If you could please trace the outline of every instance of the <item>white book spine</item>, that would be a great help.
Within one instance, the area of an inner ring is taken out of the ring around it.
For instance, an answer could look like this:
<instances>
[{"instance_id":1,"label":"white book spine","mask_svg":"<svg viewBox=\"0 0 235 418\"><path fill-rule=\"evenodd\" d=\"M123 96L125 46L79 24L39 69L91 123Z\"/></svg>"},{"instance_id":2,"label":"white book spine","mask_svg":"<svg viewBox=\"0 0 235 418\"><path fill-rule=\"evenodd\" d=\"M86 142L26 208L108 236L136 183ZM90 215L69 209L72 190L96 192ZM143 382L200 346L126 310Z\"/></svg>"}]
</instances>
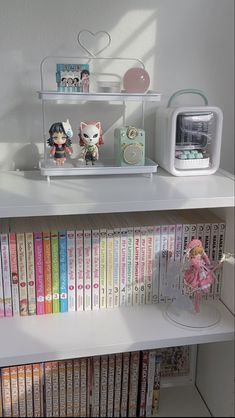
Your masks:
<instances>
[{"instance_id":1,"label":"white book spine","mask_svg":"<svg viewBox=\"0 0 235 418\"><path fill-rule=\"evenodd\" d=\"M154 229L152 226L148 226L150 227L147 227L146 250L146 295L145 300L147 305L152 303L153 291L153 250L154 252L153 243L153 239Z\"/></svg>"},{"instance_id":2,"label":"white book spine","mask_svg":"<svg viewBox=\"0 0 235 418\"><path fill-rule=\"evenodd\" d=\"M141 241L140 228L138 227L134 227L134 253L133 257L134 261L134 284L133 301L133 305L139 305L140 303L140 263Z\"/></svg>"},{"instance_id":3,"label":"white book spine","mask_svg":"<svg viewBox=\"0 0 235 418\"><path fill-rule=\"evenodd\" d=\"M197 225L195 224L190 224L190 241L197 238Z\"/></svg>"},{"instance_id":4,"label":"white book spine","mask_svg":"<svg viewBox=\"0 0 235 418\"><path fill-rule=\"evenodd\" d=\"M209 258L210 256L210 251L211 235L211 223L205 223L204 228L204 240L203 244L205 252Z\"/></svg>"},{"instance_id":5,"label":"white book spine","mask_svg":"<svg viewBox=\"0 0 235 418\"><path fill-rule=\"evenodd\" d=\"M210 253L210 261L211 261L213 265L216 265L218 258L218 251L219 231L219 223L212 223L211 228L211 234ZM216 271L215 273L215 279L210 288L210 295L212 298L215 294L216 280Z\"/></svg>"},{"instance_id":6,"label":"white book spine","mask_svg":"<svg viewBox=\"0 0 235 418\"><path fill-rule=\"evenodd\" d=\"M196 231L197 239L199 239L203 244L204 234L204 224L202 223L198 223L197 226L197 233Z\"/></svg>"},{"instance_id":7,"label":"white book spine","mask_svg":"<svg viewBox=\"0 0 235 418\"><path fill-rule=\"evenodd\" d=\"M151 417L152 409L153 389L154 384L155 368L155 362L156 352L157 351L153 350L149 352L149 356L148 375L147 387L146 406L146 417Z\"/></svg>"},{"instance_id":8,"label":"white book spine","mask_svg":"<svg viewBox=\"0 0 235 418\"><path fill-rule=\"evenodd\" d=\"M154 243L153 264L153 295L152 300L154 304L158 303L159 299L159 289L160 269L160 262L161 242L161 227L159 226L155 226L154 229Z\"/></svg>"},{"instance_id":9,"label":"white book spine","mask_svg":"<svg viewBox=\"0 0 235 418\"><path fill-rule=\"evenodd\" d=\"M113 258L113 275L114 295L114 307L119 307L120 299L120 231L119 227L114 229Z\"/></svg>"},{"instance_id":10,"label":"white book spine","mask_svg":"<svg viewBox=\"0 0 235 418\"><path fill-rule=\"evenodd\" d=\"M99 264L100 260L100 241L99 230L93 228L92 233L92 309L95 310L99 309L100 305L100 297L99 278L100 268Z\"/></svg>"},{"instance_id":11,"label":"white book spine","mask_svg":"<svg viewBox=\"0 0 235 418\"><path fill-rule=\"evenodd\" d=\"M91 310L92 305L91 292L91 230L85 230L84 233L84 286L85 290L84 294L85 302L85 310Z\"/></svg>"},{"instance_id":12,"label":"white book spine","mask_svg":"<svg viewBox=\"0 0 235 418\"><path fill-rule=\"evenodd\" d=\"M168 242L168 225L165 225L161 226L161 242L160 263L160 270L159 291L159 300L160 302L165 301L166 292L166 288L167 262Z\"/></svg>"},{"instance_id":13,"label":"white book spine","mask_svg":"<svg viewBox=\"0 0 235 418\"><path fill-rule=\"evenodd\" d=\"M100 229L100 307L101 309L105 309L107 305L106 294L107 296L107 288L106 290L107 282L107 244L106 229Z\"/></svg>"},{"instance_id":14,"label":"white book spine","mask_svg":"<svg viewBox=\"0 0 235 418\"><path fill-rule=\"evenodd\" d=\"M1 234L1 244L2 266L2 275L4 292L5 312L5 316L10 317L8 316L12 316L12 305L11 284L11 274L10 270L9 251L8 234Z\"/></svg>"},{"instance_id":15,"label":"white book spine","mask_svg":"<svg viewBox=\"0 0 235 418\"><path fill-rule=\"evenodd\" d=\"M181 269L182 251L182 238L183 228L182 224L176 224L175 231L175 255L174 253L175 264L177 276L176 275L175 285L176 289L180 290L180 273Z\"/></svg>"},{"instance_id":16,"label":"white book spine","mask_svg":"<svg viewBox=\"0 0 235 418\"><path fill-rule=\"evenodd\" d=\"M175 225L169 225L168 230L168 243L167 260L167 264L166 283L165 288L167 289L166 300L172 300L174 297L176 285L177 278L177 274L176 272L174 259L175 253Z\"/></svg>"},{"instance_id":17,"label":"white book spine","mask_svg":"<svg viewBox=\"0 0 235 418\"><path fill-rule=\"evenodd\" d=\"M83 231L81 230L77 230L76 233L76 303L77 301L76 306L77 311L82 311L84 308L84 254L83 235Z\"/></svg>"},{"instance_id":18,"label":"white book spine","mask_svg":"<svg viewBox=\"0 0 235 418\"><path fill-rule=\"evenodd\" d=\"M113 308L114 304L114 293L113 286L114 288L113 281L113 252L114 254L113 245L113 236L114 232L112 229L108 229L107 232L107 308Z\"/></svg>"},{"instance_id":19,"label":"white book spine","mask_svg":"<svg viewBox=\"0 0 235 418\"><path fill-rule=\"evenodd\" d=\"M184 260L186 252L187 245L189 244L190 240L190 225L188 224L183 224L182 241L182 261ZM180 288L183 295L184 293L184 276L182 272L181 271L180 278Z\"/></svg>"},{"instance_id":20,"label":"white book spine","mask_svg":"<svg viewBox=\"0 0 235 418\"><path fill-rule=\"evenodd\" d=\"M76 282L75 277L76 279L75 260L75 231L67 231L67 263L68 285L68 311L75 311L76 309Z\"/></svg>"},{"instance_id":21,"label":"white book spine","mask_svg":"<svg viewBox=\"0 0 235 418\"><path fill-rule=\"evenodd\" d=\"M126 294L127 266L127 229L125 228L121 228L121 247L120 266L120 306L125 306L126 304Z\"/></svg>"},{"instance_id":22,"label":"white book spine","mask_svg":"<svg viewBox=\"0 0 235 418\"><path fill-rule=\"evenodd\" d=\"M147 228L143 226L142 228L141 226L141 248L140 257L141 261L140 266L140 305L146 304L145 303L146 285L145 281L146 273L146 250L147 232Z\"/></svg>"},{"instance_id":23,"label":"white book spine","mask_svg":"<svg viewBox=\"0 0 235 418\"><path fill-rule=\"evenodd\" d=\"M222 257L224 252L225 240L225 236L226 224L223 222L222 221L219 225L219 230L218 249L218 262L220 261ZM215 289L215 293L216 297L220 296L221 290L222 280L223 266L216 271Z\"/></svg>"},{"instance_id":24,"label":"white book spine","mask_svg":"<svg viewBox=\"0 0 235 418\"><path fill-rule=\"evenodd\" d=\"M133 228L128 228L127 239L127 278L126 297L126 302L127 306L132 306L133 302L133 255L134 251L133 244Z\"/></svg>"}]
</instances>

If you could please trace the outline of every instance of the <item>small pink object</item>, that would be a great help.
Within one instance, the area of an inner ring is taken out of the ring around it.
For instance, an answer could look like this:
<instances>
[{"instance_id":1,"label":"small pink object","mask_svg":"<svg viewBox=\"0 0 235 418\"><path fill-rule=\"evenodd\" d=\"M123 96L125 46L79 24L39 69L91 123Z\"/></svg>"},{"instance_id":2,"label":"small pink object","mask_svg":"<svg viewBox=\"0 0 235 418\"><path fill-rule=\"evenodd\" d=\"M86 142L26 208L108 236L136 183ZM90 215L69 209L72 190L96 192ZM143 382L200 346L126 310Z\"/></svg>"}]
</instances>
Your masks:
<instances>
[{"instance_id":1,"label":"small pink object","mask_svg":"<svg viewBox=\"0 0 235 418\"><path fill-rule=\"evenodd\" d=\"M123 86L126 92L129 93L144 93L148 90L150 83L150 78L148 72L142 68L134 67L135 68L131 68L124 74L123 81Z\"/></svg>"}]
</instances>

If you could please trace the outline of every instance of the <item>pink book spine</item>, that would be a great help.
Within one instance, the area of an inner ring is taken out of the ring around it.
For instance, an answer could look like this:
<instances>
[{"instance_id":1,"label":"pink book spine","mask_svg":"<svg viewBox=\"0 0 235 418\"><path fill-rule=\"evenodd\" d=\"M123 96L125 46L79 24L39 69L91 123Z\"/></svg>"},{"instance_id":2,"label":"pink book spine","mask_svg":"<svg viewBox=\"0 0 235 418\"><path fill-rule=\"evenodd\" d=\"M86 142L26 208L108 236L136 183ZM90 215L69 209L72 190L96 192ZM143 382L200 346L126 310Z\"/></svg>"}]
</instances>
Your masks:
<instances>
[{"instance_id":1,"label":"pink book spine","mask_svg":"<svg viewBox=\"0 0 235 418\"><path fill-rule=\"evenodd\" d=\"M1 252L1 247L0 250L0 318L5 316L4 309L4 301L3 284L2 269Z\"/></svg>"},{"instance_id":2,"label":"pink book spine","mask_svg":"<svg viewBox=\"0 0 235 418\"><path fill-rule=\"evenodd\" d=\"M130 353L126 352L128 353L123 353L123 368L122 377L121 396L121 417L125 417L127 416L128 404L128 399L129 379L129 373L130 357Z\"/></svg>"},{"instance_id":3,"label":"pink book spine","mask_svg":"<svg viewBox=\"0 0 235 418\"><path fill-rule=\"evenodd\" d=\"M12 306L11 285L10 269L9 254L8 234L1 234L1 242L2 264L2 270L3 284L4 292L5 312L5 316L10 317L12 316Z\"/></svg>"},{"instance_id":4,"label":"pink book spine","mask_svg":"<svg viewBox=\"0 0 235 418\"><path fill-rule=\"evenodd\" d=\"M146 284L145 285L146 267L146 239L147 231L146 227L141 227L141 248L140 252L141 256L140 255L141 260L140 275L140 303L141 305L145 304Z\"/></svg>"},{"instance_id":5,"label":"pink book spine","mask_svg":"<svg viewBox=\"0 0 235 418\"><path fill-rule=\"evenodd\" d=\"M120 306L125 306L126 304L126 291L127 271L127 229L123 228L121 228L121 245L120 266Z\"/></svg>"},{"instance_id":6,"label":"pink book spine","mask_svg":"<svg viewBox=\"0 0 235 418\"><path fill-rule=\"evenodd\" d=\"M76 277L75 270L75 232L73 231L67 231L67 261L68 283L68 311L75 311L76 309L76 290L75 275Z\"/></svg>"},{"instance_id":7,"label":"pink book spine","mask_svg":"<svg viewBox=\"0 0 235 418\"><path fill-rule=\"evenodd\" d=\"M157 226L154 227L154 243L153 264L153 293L152 300L154 304L158 303L159 299L159 287L160 267L160 261L161 241L161 227L157 225Z\"/></svg>"},{"instance_id":8,"label":"pink book spine","mask_svg":"<svg viewBox=\"0 0 235 418\"><path fill-rule=\"evenodd\" d=\"M85 230L84 233L84 282L85 290L84 294L85 304L85 310L91 310L91 305L92 307L91 300L92 302L91 295L91 230Z\"/></svg>"},{"instance_id":9,"label":"pink book spine","mask_svg":"<svg viewBox=\"0 0 235 418\"><path fill-rule=\"evenodd\" d=\"M99 255L100 251L99 238L99 230L92 230L92 309L95 310L99 309L99 268L100 270L99 263Z\"/></svg>"},{"instance_id":10,"label":"pink book spine","mask_svg":"<svg viewBox=\"0 0 235 418\"><path fill-rule=\"evenodd\" d=\"M43 252L42 233L40 232L35 232L34 235L34 241L35 259L36 291L36 297L37 315L40 315L45 313L44 300L44 284L43 263Z\"/></svg>"},{"instance_id":11,"label":"pink book spine","mask_svg":"<svg viewBox=\"0 0 235 418\"><path fill-rule=\"evenodd\" d=\"M133 297L133 305L139 305L140 301L140 295L139 291L140 285L140 228L138 227L134 227L134 287L133 292L134 290Z\"/></svg>"},{"instance_id":12,"label":"pink book spine","mask_svg":"<svg viewBox=\"0 0 235 418\"><path fill-rule=\"evenodd\" d=\"M129 394L128 415L128 417L136 417L137 415L137 403L138 393L139 373L140 352L136 351L138 352L131 352L130 357L130 373Z\"/></svg>"},{"instance_id":13,"label":"pink book spine","mask_svg":"<svg viewBox=\"0 0 235 418\"><path fill-rule=\"evenodd\" d=\"M139 417L145 417L146 403L147 386L148 368L149 355L149 351L146 350L142 352L141 370L140 387L140 392L139 396L140 400L139 409Z\"/></svg>"},{"instance_id":14,"label":"pink book spine","mask_svg":"<svg viewBox=\"0 0 235 418\"><path fill-rule=\"evenodd\" d=\"M84 251L83 242L83 232L83 230L76 231L76 289L77 311L82 311L84 308L84 294L83 296L84 288L84 268L83 264L84 256L83 249Z\"/></svg>"},{"instance_id":15,"label":"pink book spine","mask_svg":"<svg viewBox=\"0 0 235 418\"><path fill-rule=\"evenodd\" d=\"M150 226L148 227L147 227L146 248L146 299L145 297L146 304L151 304L152 302L153 288L153 238L154 228Z\"/></svg>"},{"instance_id":16,"label":"pink book spine","mask_svg":"<svg viewBox=\"0 0 235 418\"><path fill-rule=\"evenodd\" d=\"M18 316L20 314L19 305L19 278L18 274L17 255L17 254L16 233L10 233L9 236L10 256L11 276L12 294L13 314L14 316Z\"/></svg>"}]
</instances>

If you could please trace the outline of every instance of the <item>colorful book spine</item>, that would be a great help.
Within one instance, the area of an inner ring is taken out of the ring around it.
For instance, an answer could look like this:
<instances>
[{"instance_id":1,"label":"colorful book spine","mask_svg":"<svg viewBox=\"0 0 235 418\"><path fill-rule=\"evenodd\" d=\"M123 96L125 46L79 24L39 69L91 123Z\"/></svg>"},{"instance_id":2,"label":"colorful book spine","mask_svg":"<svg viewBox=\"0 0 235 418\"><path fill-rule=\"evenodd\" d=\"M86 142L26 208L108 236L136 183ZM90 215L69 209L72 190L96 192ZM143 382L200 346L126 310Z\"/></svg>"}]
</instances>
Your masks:
<instances>
[{"instance_id":1,"label":"colorful book spine","mask_svg":"<svg viewBox=\"0 0 235 418\"><path fill-rule=\"evenodd\" d=\"M18 265L19 283L19 287L20 309L20 315L24 316L28 315L28 304L27 283L26 258L25 241L25 237L23 233L17 233L17 251Z\"/></svg>"},{"instance_id":2,"label":"colorful book spine","mask_svg":"<svg viewBox=\"0 0 235 418\"><path fill-rule=\"evenodd\" d=\"M41 409L41 379L40 364L33 364L33 389L34 409L34 416L36 417L40 417L43 415L43 411Z\"/></svg>"},{"instance_id":3,"label":"colorful book spine","mask_svg":"<svg viewBox=\"0 0 235 418\"><path fill-rule=\"evenodd\" d=\"M19 416L21 417L25 417L27 412L26 411L26 391L25 372L25 367L23 366L18 366L18 379L19 397Z\"/></svg>"},{"instance_id":4,"label":"colorful book spine","mask_svg":"<svg viewBox=\"0 0 235 418\"><path fill-rule=\"evenodd\" d=\"M100 272L99 262L100 250L100 243L99 230L97 229L93 229L92 232L92 309L95 310L99 309L100 301L99 276Z\"/></svg>"},{"instance_id":5,"label":"colorful book spine","mask_svg":"<svg viewBox=\"0 0 235 418\"><path fill-rule=\"evenodd\" d=\"M1 252L1 240L0 242L0 318L1 318L5 316L4 303L4 297L3 282L2 269Z\"/></svg>"},{"instance_id":6,"label":"colorful book spine","mask_svg":"<svg viewBox=\"0 0 235 418\"><path fill-rule=\"evenodd\" d=\"M114 416L114 393L115 373L115 355L109 355L108 358L108 385L107 404L107 415L103 415L106 416L107 416L111 418Z\"/></svg>"},{"instance_id":7,"label":"colorful book spine","mask_svg":"<svg viewBox=\"0 0 235 418\"><path fill-rule=\"evenodd\" d=\"M161 228L161 241L160 262L160 269L159 290L159 301L162 302L166 300L166 294L167 288L166 290L167 280L167 265L168 245L168 225L162 225Z\"/></svg>"},{"instance_id":8,"label":"colorful book spine","mask_svg":"<svg viewBox=\"0 0 235 418\"><path fill-rule=\"evenodd\" d=\"M92 358L93 362L93 380L92 399L92 403L91 416L94 417L99 417L100 405L100 356L96 356Z\"/></svg>"},{"instance_id":9,"label":"colorful book spine","mask_svg":"<svg viewBox=\"0 0 235 418\"><path fill-rule=\"evenodd\" d=\"M120 415L121 409L121 392L122 372L122 355L123 354L119 353L115 355L115 373L114 392L114 417L119 417Z\"/></svg>"},{"instance_id":10,"label":"colorful book spine","mask_svg":"<svg viewBox=\"0 0 235 418\"><path fill-rule=\"evenodd\" d=\"M92 284L91 263L91 230L84 230L84 309L87 310L91 310L92 306L92 300L91 291Z\"/></svg>"},{"instance_id":11,"label":"colorful book spine","mask_svg":"<svg viewBox=\"0 0 235 418\"><path fill-rule=\"evenodd\" d=\"M53 311L52 292L52 278L51 257L51 247L50 232L44 231L42 237L43 235L43 258L44 274L45 296L45 313L50 315Z\"/></svg>"},{"instance_id":12,"label":"colorful book spine","mask_svg":"<svg viewBox=\"0 0 235 418\"><path fill-rule=\"evenodd\" d=\"M119 307L120 301L120 229L118 228L114 228L113 249L113 277L114 297L114 308Z\"/></svg>"},{"instance_id":13,"label":"colorful book spine","mask_svg":"<svg viewBox=\"0 0 235 418\"><path fill-rule=\"evenodd\" d=\"M128 405L128 397L129 381L129 377L130 357L130 353L126 352L127 353L123 353L123 366L122 375L121 394L121 417L123 417L123 418L127 417Z\"/></svg>"},{"instance_id":14,"label":"colorful book spine","mask_svg":"<svg viewBox=\"0 0 235 418\"><path fill-rule=\"evenodd\" d=\"M66 398L66 362L64 361L60 361L59 364L59 403L60 417L66 417L66 407L67 403Z\"/></svg>"},{"instance_id":15,"label":"colorful book spine","mask_svg":"<svg viewBox=\"0 0 235 418\"><path fill-rule=\"evenodd\" d=\"M64 231L59 231L59 265L60 287L60 312L68 312L68 287L67 266L67 242L66 231L62 230Z\"/></svg>"},{"instance_id":16,"label":"colorful book spine","mask_svg":"<svg viewBox=\"0 0 235 418\"><path fill-rule=\"evenodd\" d=\"M140 353L140 352L136 351L138 352L131 352L130 357L130 375L129 394L128 415L128 417L136 417L137 415L137 406L138 394L139 374Z\"/></svg>"},{"instance_id":17,"label":"colorful book spine","mask_svg":"<svg viewBox=\"0 0 235 418\"><path fill-rule=\"evenodd\" d=\"M12 413L12 417L18 417L19 415L19 405L18 386L18 378L17 367L11 367L10 370L10 376L11 394L11 401Z\"/></svg>"},{"instance_id":18,"label":"colorful book spine","mask_svg":"<svg viewBox=\"0 0 235 418\"><path fill-rule=\"evenodd\" d=\"M105 309L107 305L106 297L107 291L106 292L107 280L107 257L106 250L107 246L106 235L106 229L100 229L100 307L101 309Z\"/></svg>"},{"instance_id":19,"label":"colorful book spine","mask_svg":"<svg viewBox=\"0 0 235 418\"><path fill-rule=\"evenodd\" d=\"M127 266L127 229L125 228L121 228L121 244L120 265L120 306L125 306L126 304L126 296Z\"/></svg>"},{"instance_id":20,"label":"colorful book spine","mask_svg":"<svg viewBox=\"0 0 235 418\"><path fill-rule=\"evenodd\" d=\"M9 238L10 260L11 281L12 295L12 301L13 315L15 316L19 316L20 312L19 307L19 280L18 273L17 254L16 233L9 233ZM0 302L0 317L1 315L1 300ZM0 279L0 289L1 287L1 277ZM0 300L1 298L1 288L0 290ZM0 269L1 271L1 267L0 265Z\"/></svg>"},{"instance_id":21,"label":"colorful book spine","mask_svg":"<svg viewBox=\"0 0 235 418\"><path fill-rule=\"evenodd\" d=\"M114 288L113 281L113 257L114 251L113 244L113 237L114 231L111 229L107 229L107 308L113 308L114 304L114 291L113 286Z\"/></svg>"},{"instance_id":22,"label":"colorful book spine","mask_svg":"<svg viewBox=\"0 0 235 418\"><path fill-rule=\"evenodd\" d=\"M68 311L75 311L76 309L76 285L75 256L75 231L67 231L67 264L68 286Z\"/></svg>"},{"instance_id":23,"label":"colorful book spine","mask_svg":"<svg viewBox=\"0 0 235 418\"><path fill-rule=\"evenodd\" d=\"M58 362L55 361L51 363L52 367L52 405L53 417L59 417L59 378L58 371L59 373L58 366Z\"/></svg>"},{"instance_id":24,"label":"colorful book spine","mask_svg":"<svg viewBox=\"0 0 235 418\"><path fill-rule=\"evenodd\" d=\"M26 365L25 368L25 375L26 393L26 405L27 417L32 417L34 416L33 409L33 376L32 365Z\"/></svg>"},{"instance_id":25,"label":"colorful book spine","mask_svg":"<svg viewBox=\"0 0 235 418\"><path fill-rule=\"evenodd\" d=\"M158 303L159 299L159 289L160 269L160 262L161 242L161 227L157 225L154 228L154 240L153 244L154 248L153 257L153 292L152 301L154 304Z\"/></svg>"},{"instance_id":26,"label":"colorful book spine","mask_svg":"<svg viewBox=\"0 0 235 418\"><path fill-rule=\"evenodd\" d=\"M3 414L4 418L7 417L12 417L11 397L11 390L10 373L10 369L8 368L2 368L1 371L2 391L2 404Z\"/></svg>"},{"instance_id":27,"label":"colorful book spine","mask_svg":"<svg viewBox=\"0 0 235 418\"><path fill-rule=\"evenodd\" d=\"M151 416L154 417L158 416L159 404L160 389L161 371L161 356L156 354L155 359L155 370L153 388L152 405L152 409Z\"/></svg>"},{"instance_id":28,"label":"colorful book spine","mask_svg":"<svg viewBox=\"0 0 235 418\"><path fill-rule=\"evenodd\" d=\"M25 233L26 255L27 277L28 302L28 309L29 315L35 315L36 313L36 301L35 280L35 273L34 252L34 246L33 233Z\"/></svg>"},{"instance_id":29,"label":"colorful book spine","mask_svg":"<svg viewBox=\"0 0 235 418\"><path fill-rule=\"evenodd\" d=\"M73 417L73 364L72 360L68 360L67 362L66 360L66 381L67 399L67 417Z\"/></svg>"},{"instance_id":30,"label":"colorful book spine","mask_svg":"<svg viewBox=\"0 0 235 418\"><path fill-rule=\"evenodd\" d=\"M81 390L80 416L86 418L87 414L87 360L86 358L82 358L81 361Z\"/></svg>"},{"instance_id":31,"label":"colorful book spine","mask_svg":"<svg viewBox=\"0 0 235 418\"><path fill-rule=\"evenodd\" d=\"M141 367L140 388L140 392L139 411L139 417L145 417L146 403L147 384L148 370L149 355L149 351L146 350L141 353Z\"/></svg>"},{"instance_id":32,"label":"colorful book spine","mask_svg":"<svg viewBox=\"0 0 235 418\"><path fill-rule=\"evenodd\" d=\"M80 374L80 360L78 359L74 359L73 364L73 370L74 376L73 374L74 388L74 415L75 417L79 417L80 415Z\"/></svg>"},{"instance_id":33,"label":"colorful book spine","mask_svg":"<svg viewBox=\"0 0 235 418\"><path fill-rule=\"evenodd\" d=\"M60 311L60 288L59 257L59 245L58 232L52 230L51 235L51 257L52 279L52 285L53 309L53 313L59 313Z\"/></svg>"},{"instance_id":34,"label":"colorful book spine","mask_svg":"<svg viewBox=\"0 0 235 418\"><path fill-rule=\"evenodd\" d=\"M5 317L11 317L12 315L12 305L11 284L11 275L10 270L9 251L8 234L1 234L1 245L2 267L2 277L4 293Z\"/></svg>"},{"instance_id":35,"label":"colorful book spine","mask_svg":"<svg viewBox=\"0 0 235 418\"><path fill-rule=\"evenodd\" d=\"M138 227L134 227L134 252L133 256L134 264L134 269L133 273L134 277L133 298L133 305L139 305L140 303L140 247L141 243L140 228Z\"/></svg>"},{"instance_id":36,"label":"colorful book spine","mask_svg":"<svg viewBox=\"0 0 235 418\"><path fill-rule=\"evenodd\" d=\"M141 229L141 251L140 255L141 259L140 270L140 305L141 305L145 304L146 286L145 278L146 276L146 250L147 232L147 228L144 226L142 226Z\"/></svg>"},{"instance_id":37,"label":"colorful book spine","mask_svg":"<svg viewBox=\"0 0 235 418\"><path fill-rule=\"evenodd\" d=\"M42 233L40 232L35 232L34 235L34 240L35 262L35 266L36 288L36 297L37 315L40 315L45 313L45 299L44 282L43 261L43 250Z\"/></svg>"},{"instance_id":38,"label":"colorful book spine","mask_svg":"<svg viewBox=\"0 0 235 418\"><path fill-rule=\"evenodd\" d=\"M45 386L45 412L46 417L52 417L53 410L52 407L52 366L51 362L46 362L44 365Z\"/></svg>"},{"instance_id":39,"label":"colorful book spine","mask_svg":"<svg viewBox=\"0 0 235 418\"><path fill-rule=\"evenodd\" d=\"M128 228L127 233L127 268L126 289L126 305L128 306L132 306L133 304L133 263L134 245L133 232L133 228Z\"/></svg>"},{"instance_id":40,"label":"colorful book spine","mask_svg":"<svg viewBox=\"0 0 235 418\"><path fill-rule=\"evenodd\" d=\"M106 417L107 409L107 405L108 385L108 357L107 355L103 355L102 357L101 355L101 362L100 381L100 417Z\"/></svg>"},{"instance_id":41,"label":"colorful book spine","mask_svg":"<svg viewBox=\"0 0 235 418\"><path fill-rule=\"evenodd\" d=\"M146 417L151 417L152 409L153 389L154 384L155 368L155 362L156 352L155 350L151 350L149 353L148 375L147 387L146 404Z\"/></svg>"},{"instance_id":42,"label":"colorful book spine","mask_svg":"<svg viewBox=\"0 0 235 418\"><path fill-rule=\"evenodd\" d=\"M82 311L84 308L84 255L83 236L83 232L82 230L78 230L77 232L76 230L76 303L77 311Z\"/></svg>"},{"instance_id":43,"label":"colorful book spine","mask_svg":"<svg viewBox=\"0 0 235 418\"><path fill-rule=\"evenodd\" d=\"M145 283L146 287L145 302L146 304L150 304L152 303L153 291L153 249L154 251L153 242L154 227L150 226L148 228L147 226L146 247L146 276Z\"/></svg>"}]
</instances>

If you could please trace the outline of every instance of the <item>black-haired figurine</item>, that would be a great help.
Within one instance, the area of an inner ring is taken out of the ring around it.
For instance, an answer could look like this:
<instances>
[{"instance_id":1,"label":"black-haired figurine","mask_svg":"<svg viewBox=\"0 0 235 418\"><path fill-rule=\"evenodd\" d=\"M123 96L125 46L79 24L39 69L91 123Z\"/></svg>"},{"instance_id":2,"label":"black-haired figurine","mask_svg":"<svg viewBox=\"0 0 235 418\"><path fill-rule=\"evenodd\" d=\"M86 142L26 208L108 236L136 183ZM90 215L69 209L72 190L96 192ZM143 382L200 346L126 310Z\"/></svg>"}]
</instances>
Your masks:
<instances>
[{"instance_id":1,"label":"black-haired figurine","mask_svg":"<svg viewBox=\"0 0 235 418\"><path fill-rule=\"evenodd\" d=\"M54 162L58 165L63 166L66 160L66 154L71 155L73 151L71 147L72 143L71 139L73 135L72 129L68 119L66 122L57 122L52 124L49 131L50 137L47 141L48 145L51 147L50 154L54 158Z\"/></svg>"},{"instance_id":2,"label":"black-haired figurine","mask_svg":"<svg viewBox=\"0 0 235 418\"><path fill-rule=\"evenodd\" d=\"M81 92L87 92L85 93L89 92L89 78L90 74L89 70L85 69L81 71L81 75L80 88Z\"/></svg>"}]
</instances>

